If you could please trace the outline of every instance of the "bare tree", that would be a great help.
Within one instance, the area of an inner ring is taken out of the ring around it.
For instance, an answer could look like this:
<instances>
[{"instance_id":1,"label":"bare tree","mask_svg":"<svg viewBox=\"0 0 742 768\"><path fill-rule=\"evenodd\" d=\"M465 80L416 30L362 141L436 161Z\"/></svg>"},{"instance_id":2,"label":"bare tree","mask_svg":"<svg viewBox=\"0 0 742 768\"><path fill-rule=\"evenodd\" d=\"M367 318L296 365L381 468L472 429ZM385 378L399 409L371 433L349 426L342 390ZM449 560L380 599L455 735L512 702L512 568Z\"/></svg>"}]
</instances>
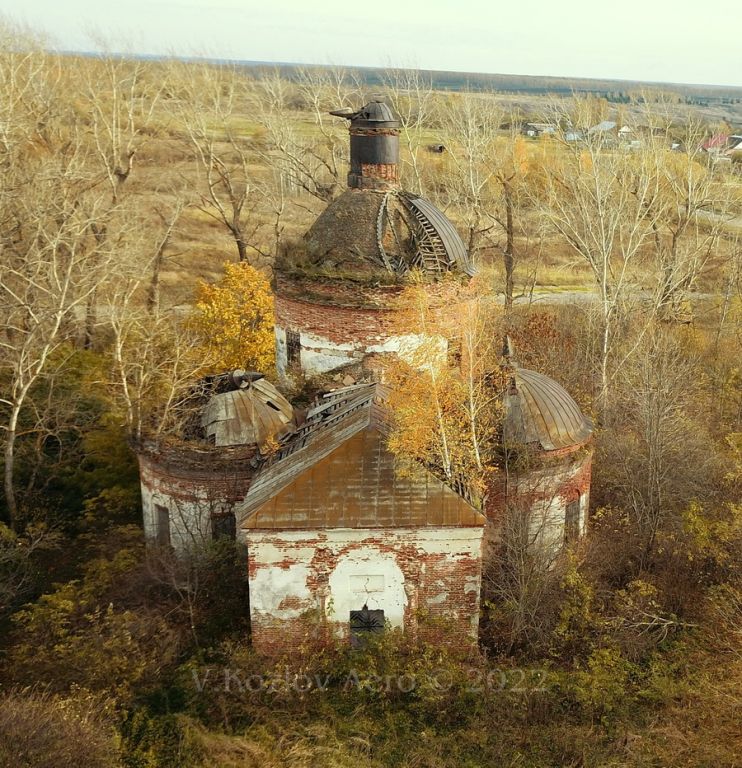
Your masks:
<instances>
[{"instance_id":1,"label":"bare tree","mask_svg":"<svg viewBox=\"0 0 742 768\"><path fill-rule=\"evenodd\" d=\"M112 336L112 370L111 377L114 399L123 414L132 439L137 442L147 435L181 434L188 431L189 423L198 404L192 405L191 398L199 370L207 364L193 335L172 313L158 313L153 315L138 305L137 296L140 281L132 280L127 284L121 284L118 293L110 296L107 313Z\"/></svg>"},{"instance_id":2,"label":"bare tree","mask_svg":"<svg viewBox=\"0 0 742 768\"><path fill-rule=\"evenodd\" d=\"M545 547L541 541L544 533L545 519L537 519L527 504L514 499L508 503L500 520L497 540L490 542L486 553L483 572L483 586L484 600L495 606L499 626L495 629L509 654L521 647L536 647L547 638L555 622L556 593L563 569L559 568L561 553L560 547Z\"/></svg>"},{"instance_id":3,"label":"bare tree","mask_svg":"<svg viewBox=\"0 0 742 768\"><path fill-rule=\"evenodd\" d=\"M399 118L401 123L400 132L405 152L401 158L402 167L409 167L413 190L423 195L425 191L420 154L426 130L430 128L433 102L433 91L432 80L418 69L389 69L384 76L384 83L389 100L394 111Z\"/></svg>"},{"instance_id":4,"label":"bare tree","mask_svg":"<svg viewBox=\"0 0 742 768\"><path fill-rule=\"evenodd\" d=\"M176 107L177 116L185 127L185 138L195 155L204 187L197 204L202 211L225 227L236 247L239 261L249 261L251 252L263 255L255 242L255 236L260 226L260 220L254 215L258 200L256 180L253 168L254 153L249 139L239 127L247 106L250 89L248 80L235 66L188 63L190 64L173 66L170 74L173 81L183 89L183 95Z\"/></svg>"},{"instance_id":5,"label":"bare tree","mask_svg":"<svg viewBox=\"0 0 742 768\"><path fill-rule=\"evenodd\" d=\"M89 116L92 155L96 162L91 164L91 172L100 174L99 182L107 187L110 193L110 205L90 226L99 250L104 248L112 221L120 211L121 193L133 170L135 156L147 139L147 129L151 125L163 86L152 77L151 66L143 62L109 54L101 59L97 58L84 62L80 67L83 77L86 110ZM86 310L85 347L92 346L97 318L98 291L94 290L89 296Z\"/></svg>"},{"instance_id":6,"label":"bare tree","mask_svg":"<svg viewBox=\"0 0 742 768\"><path fill-rule=\"evenodd\" d=\"M5 96L3 118L4 161L0 169L0 241L3 251L0 272L0 370L6 384L0 401L4 407L4 486L6 503L11 525L17 525L18 508L14 485L15 451L21 414L56 350L73 336L77 318L92 294L111 260L111 254L98 247L91 236L92 226L99 220L108 203L95 190L95 181L86 164L86 150L76 112L56 97L61 75L58 62L39 51L16 52L0 50L0 78Z\"/></svg>"},{"instance_id":7,"label":"bare tree","mask_svg":"<svg viewBox=\"0 0 742 768\"><path fill-rule=\"evenodd\" d=\"M343 107L357 107L358 86L344 69L322 68L305 68L300 71L295 85L289 83L276 72L260 79L255 95L255 112L266 133L266 145L264 159L279 170L283 185L291 192L300 191L326 203L334 199L342 191L347 157L347 133L344 125L329 115L329 111ZM313 125L320 138L306 136L299 119L300 115L291 105L292 98L297 98L309 111Z\"/></svg>"},{"instance_id":8,"label":"bare tree","mask_svg":"<svg viewBox=\"0 0 742 768\"><path fill-rule=\"evenodd\" d=\"M654 310L665 320L679 319L685 301L722 243L733 201L733 188L722 175L709 166L702 149L705 126L691 115L679 126L661 104L643 108L642 114L645 125L640 151L650 153L655 161L658 177L658 193L650 208L657 282L652 301ZM668 145L671 134L680 151L671 151Z\"/></svg>"},{"instance_id":9,"label":"bare tree","mask_svg":"<svg viewBox=\"0 0 742 768\"><path fill-rule=\"evenodd\" d=\"M589 266L597 287L600 313L600 384L599 401L603 407L607 401L611 375L609 363L614 344L614 337L637 277L634 269L641 257L643 248L650 240L660 215L653 207L660 190L655 156L648 153L630 153L617 148L610 133L596 129L591 102L576 99L571 110L561 105L555 107L551 120L567 127L556 134L555 149L544 171L546 199L544 211L551 223L580 259Z\"/></svg>"},{"instance_id":10,"label":"bare tree","mask_svg":"<svg viewBox=\"0 0 742 768\"><path fill-rule=\"evenodd\" d=\"M188 206L185 200L177 194L173 204L168 210L163 206L155 206L155 212L162 228L155 241L154 255L152 259L152 269L147 294L146 305L150 314L158 315L160 311L160 284L163 267L165 263L167 251L177 224L181 216Z\"/></svg>"},{"instance_id":11,"label":"bare tree","mask_svg":"<svg viewBox=\"0 0 742 768\"><path fill-rule=\"evenodd\" d=\"M466 245L472 260L481 248L485 237L491 236L497 225L494 214L495 200L494 176L498 165L496 161L498 135L503 116L489 94L460 94L442 105L440 118L446 138L447 158L447 168L439 180L439 188L435 196L444 208L451 208L467 228Z\"/></svg>"},{"instance_id":12,"label":"bare tree","mask_svg":"<svg viewBox=\"0 0 742 768\"><path fill-rule=\"evenodd\" d=\"M680 514L691 501L711 498L716 480L712 442L701 424L689 416L703 401L698 385L698 362L689 357L669 329L653 328L644 337L640 348L625 365L609 411L606 415L606 432L600 441L599 482L617 506L627 511L641 541L640 568L652 554L658 533L667 523L678 522Z\"/></svg>"}]
</instances>

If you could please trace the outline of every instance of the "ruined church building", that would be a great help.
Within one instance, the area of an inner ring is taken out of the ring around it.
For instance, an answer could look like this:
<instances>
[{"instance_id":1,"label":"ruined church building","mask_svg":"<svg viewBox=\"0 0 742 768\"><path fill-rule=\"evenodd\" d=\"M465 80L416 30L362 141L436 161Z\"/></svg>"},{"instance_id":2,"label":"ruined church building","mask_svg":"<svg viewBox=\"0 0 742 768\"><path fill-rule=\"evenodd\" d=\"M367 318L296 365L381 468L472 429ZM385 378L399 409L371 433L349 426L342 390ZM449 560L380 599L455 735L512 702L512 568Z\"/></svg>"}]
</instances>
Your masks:
<instances>
[{"instance_id":1,"label":"ruined church building","mask_svg":"<svg viewBox=\"0 0 742 768\"><path fill-rule=\"evenodd\" d=\"M475 273L466 249L453 224L431 202L399 188L399 124L386 104L375 99L359 110L332 113L349 121L350 159L348 187L314 222L297 250L276 261L274 288L277 369L280 382L355 381L353 385L320 389L310 407L296 408L266 379L239 371L221 378L201 413L201 438L165 444L148 442L139 451L145 534L149 541L184 551L216 535L232 535L247 546L252 643L259 651L290 647L304 637L308 622L319 623L327 632L353 641L389 626L420 633L431 620L443 619L451 642L477 639L484 550L499 537L506 509L515 505L526 517L536 546L549 553L585 531L589 500L592 425L568 393L554 380L507 360L509 384L504 394L504 436L509 443L526 445L535 459L524 470L510 472L482 511L423 467L400 475L385 440L389 420L379 362L415 342L415 337L394 335L391 313L406 271L420 269L432 287L443 272Z\"/></svg>"}]
</instances>

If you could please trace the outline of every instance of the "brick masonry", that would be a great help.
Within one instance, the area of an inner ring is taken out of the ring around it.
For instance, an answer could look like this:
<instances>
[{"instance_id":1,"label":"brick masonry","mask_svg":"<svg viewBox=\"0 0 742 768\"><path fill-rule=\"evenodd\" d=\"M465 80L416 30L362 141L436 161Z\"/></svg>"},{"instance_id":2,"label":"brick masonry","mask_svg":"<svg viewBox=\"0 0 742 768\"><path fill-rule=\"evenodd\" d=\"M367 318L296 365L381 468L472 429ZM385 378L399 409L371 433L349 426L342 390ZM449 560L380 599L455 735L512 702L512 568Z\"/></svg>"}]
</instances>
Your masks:
<instances>
[{"instance_id":1,"label":"brick masonry","mask_svg":"<svg viewBox=\"0 0 742 768\"><path fill-rule=\"evenodd\" d=\"M210 538L212 516L230 512L235 504L243 499L249 488L255 472L253 461L256 451L255 447L245 446L215 448L199 445L180 444L171 446L150 446L138 453L145 535L148 540L157 539L157 507L165 508L169 512L171 545L178 551L197 546Z\"/></svg>"},{"instance_id":2,"label":"brick masonry","mask_svg":"<svg viewBox=\"0 0 742 768\"><path fill-rule=\"evenodd\" d=\"M530 516L531 530L536 540L548 546L560 546L564 539L567 505L579 500L580 515L579 520L580 533L586 533L588 518L593 452L591 442L583 445L551 452L540 451L524 466L514 467L506 474L501 472L490 491L485 512L489 521L487 536L491 543L498 540L508 506L517 508L519 512Z\"/></svg>"},{"instance_id":3,"label":"brick masonry","mask_svg":"<svg viewBox=\"0 0 742 768\"><path fill-rule=\"evenodd\" d=\"M365 346L381 343L393 335L391 310L380 308L338 306L314 303L276 295L275 302L276 325L283 328L306 332L329 340L337 344L354 343Z\"/></svg>"},{"instance_id":4,"label":"brick masonry","mask_svg":"<svg viewBox=\"0 0 742 768\"><path fill-rule=\"evenodd\" d=\"M446 625L445 636L450 643L472 643L476 639L481 581L482 528L457 529L414 529L298 531L244 531L250 553L251 619L253 644L259 651L274 653L325 634L341 638L349 636L349 610L360 610L366 603L370 609L383 609L388 623L424 637L429 633L440 633L441 623Z\"/></svg>"}]
</instances>

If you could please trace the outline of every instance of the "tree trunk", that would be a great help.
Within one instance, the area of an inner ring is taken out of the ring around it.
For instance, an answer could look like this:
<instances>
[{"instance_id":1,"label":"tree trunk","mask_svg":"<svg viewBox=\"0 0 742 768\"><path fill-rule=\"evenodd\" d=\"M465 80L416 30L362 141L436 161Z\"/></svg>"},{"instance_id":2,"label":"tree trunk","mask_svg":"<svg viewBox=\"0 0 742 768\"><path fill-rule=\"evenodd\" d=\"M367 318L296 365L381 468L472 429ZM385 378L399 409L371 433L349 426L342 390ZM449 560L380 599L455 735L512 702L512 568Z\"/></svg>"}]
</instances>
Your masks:
<instances>
[{"instance_id":1,"label":"tree trunk","mask_svg":"<svg viewBox=\"0 0 742 768\"><path fill-rule=\"evenodd\" d=\"M14 407L11 413L6 434L6 438L4 450L4 491L8 517L8 524L14 530L16 529L18 512L14 486L14 451L17 432L17 426L19 411L18 407Z\"/></svg>"},{"instance_id":2,"label":"tree trunk","mask_svg":"<svg viewBox=\"0 0 742 768\"><path fill-rule=\"evenodd\" d=\"M88 350L92 349L97 318L97 311L96 307L97 301L97 291L93 290L88 299L86 307L85 323L83 345L84 349Z\"/></svg>"},{"instance_id":3,"label":"tree trunk","mask_svg":"<svg viewBox=\"0 0 742 768\"><path fill-rule=\"evenodd\" d=\"M604 312L601 345L601 388L598 400L600 410L605 411L607 405L609 381L608 380L608 359L610 351L611 331L611 315L610 308L604 308Z\"/></svg>"},{"instance_id":4,"label":"tree trunk","mask_svg":"<svg viewBox=\"0 0 742 768\"><path fill-rule=\"evenodd\" d=\"M505 274L505 306L506 312L512 308L513 304L514 282L514 267L515 263L514 248L514 232L512 192L510 188L509 184L504 184L504 192L506 212L506 246L503 255Z\"/></svg>"},{"instance_id":5,"label":"tree trunk","mask_svg":"<svg viewBox=\"0 0 742 768\"><path fill-rule=\"evenodd\" d=\"M243 239L241 235L235 237L240 262L248 262L247 248L246 244Z\"/></svg>"},{"instance_id":6,"label":"tree trunk","mask_svg":"<svg viewBox=\"0 0 742 768\"><path fill-rule=\"evenodd\" d=\"M158 255L155 260L147 297L147 310L150 315L157 314L159 310L160 298L160 272L162 261L161 257Z\"/></svg>"}]
</instances>

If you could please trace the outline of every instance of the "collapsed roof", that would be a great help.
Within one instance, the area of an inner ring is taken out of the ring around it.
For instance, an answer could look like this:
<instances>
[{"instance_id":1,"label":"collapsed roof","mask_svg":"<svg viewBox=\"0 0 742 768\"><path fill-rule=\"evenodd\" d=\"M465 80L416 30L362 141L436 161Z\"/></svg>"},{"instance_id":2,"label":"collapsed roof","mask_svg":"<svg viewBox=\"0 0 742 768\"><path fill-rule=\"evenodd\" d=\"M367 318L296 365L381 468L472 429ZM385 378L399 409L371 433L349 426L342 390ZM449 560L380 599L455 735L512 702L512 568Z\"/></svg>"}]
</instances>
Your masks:
<instances>
[{"instance_id":1,"label":"collapsed roof","mask_svg":"<svg viewBox=\"0 0 742 768\"><path fill-rule=\"evenodd\" d=\"M218 446L256 445L264 451L272 441L276 441L293 430L294 424L294 414L293 407L276 388L264 378L250 381L239 381L236 389L216 394L212 396L202 412L201 423L207 440Z\"/></svg>"}]
</instances>

